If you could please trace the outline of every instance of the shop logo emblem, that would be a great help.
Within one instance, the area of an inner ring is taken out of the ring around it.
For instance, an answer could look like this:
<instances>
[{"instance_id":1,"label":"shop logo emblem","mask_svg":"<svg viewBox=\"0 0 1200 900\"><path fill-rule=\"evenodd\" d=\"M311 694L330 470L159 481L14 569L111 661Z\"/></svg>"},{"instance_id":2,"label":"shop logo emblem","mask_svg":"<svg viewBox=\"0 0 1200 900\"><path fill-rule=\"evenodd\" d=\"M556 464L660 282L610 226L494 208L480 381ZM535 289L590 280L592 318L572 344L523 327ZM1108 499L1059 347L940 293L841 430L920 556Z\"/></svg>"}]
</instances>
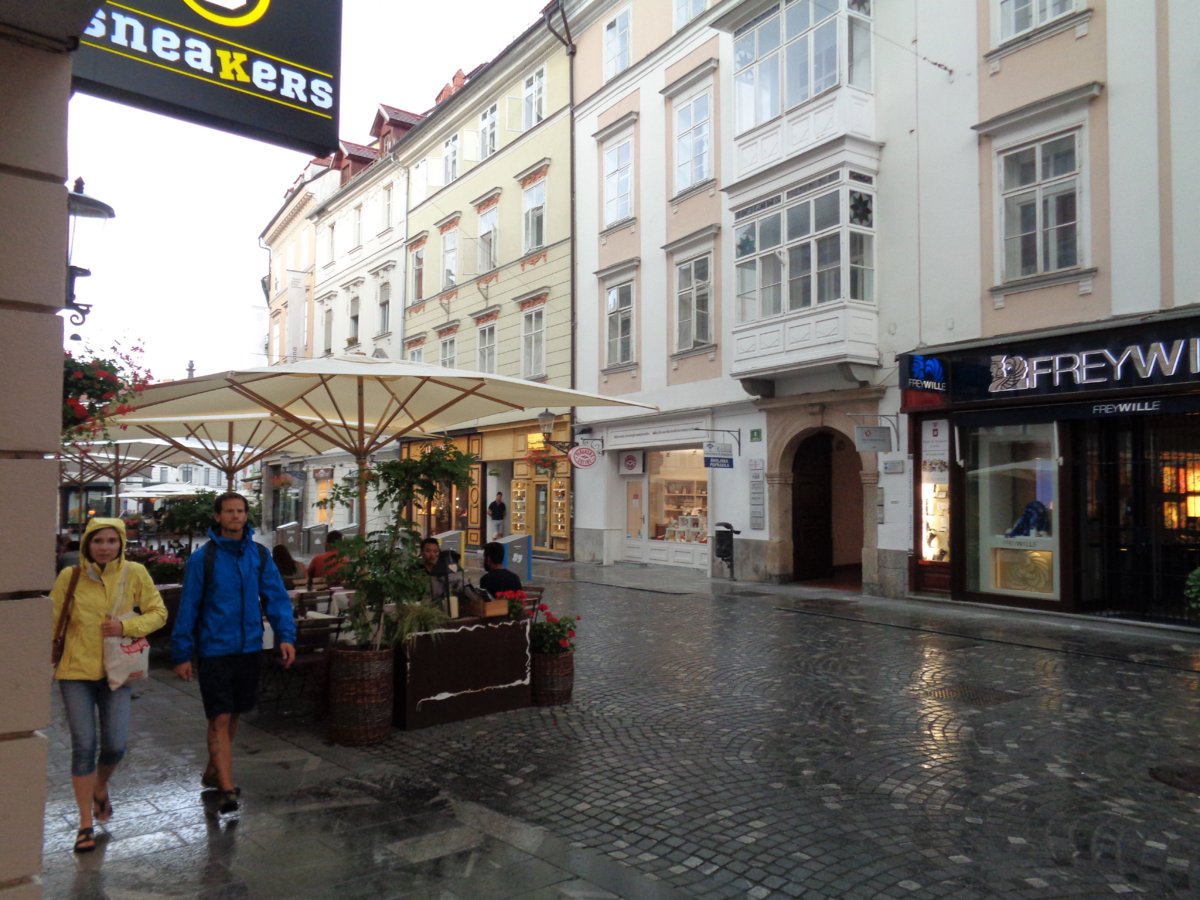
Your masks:
<instances>
[{"instance_id":1,"label":"shop logo emblem","mask_svg":"<svg viewBox=\"0 0 1200 900\"><path fill-rule=\"evenodd\" d=\"M913 354L910 358L910 369L908 387L912 389L944 392L946 388L946 376L943 362L939 358Z\"/></svg>"},{"instance_id":2,"label":"shop logo emblem","mask_svg":"<svg viewBox=\"0 0 1200 900\"><path fill-rule=\"evenodd\" d=\"M194 12L207 20L216 24L233 27L242 27L250 25L260 20L267 10L271 0L182 0Z\"/></svg>"},{"instance_id":3,"label":"shop logo emblem","mask_svg":"<svg viewBox=\"0 0 1200 900\"><path fill-rule=\"evenodd\" d=\"M1031 387L1028 362L1024 357L1018 356L1001 355L991 357L991 373L992 381L988 389L989 393L1029 389Z\"/></svg>"}]
</instances>

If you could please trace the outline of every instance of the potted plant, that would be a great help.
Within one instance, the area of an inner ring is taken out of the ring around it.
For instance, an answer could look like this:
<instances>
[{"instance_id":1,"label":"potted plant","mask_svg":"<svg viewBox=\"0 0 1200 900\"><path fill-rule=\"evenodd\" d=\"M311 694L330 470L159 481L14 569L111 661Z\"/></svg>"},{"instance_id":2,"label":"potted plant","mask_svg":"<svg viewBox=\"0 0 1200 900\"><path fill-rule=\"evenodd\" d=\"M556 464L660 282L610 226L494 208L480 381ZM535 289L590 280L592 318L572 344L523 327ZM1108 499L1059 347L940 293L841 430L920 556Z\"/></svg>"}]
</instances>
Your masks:
<instances>
[{"instance_id":1,"label":"potted plant","mask_svg":"<svg viewBox=\"0 0 1200 900\"><path fill-rule=\"evenodd\" d=\"M1193 615L1200 615L1200 566L1191 572L1185 582L1183 594L1186 602L1186 607L1188 612Z\"/></svg>"},{"instance_id":2,"label":"potted plant","mask_svg":"<svg viewBox=\"0 0 1200 900\"><path fill-rule=\"evenodd\" d=\"M552 449L548 447L537 447L528 450L526 456L526 460L540 472L547 473L553 473L556 467L558 458L554 453Z\"/></svg>"},{"instance_id":3,"label":"potted plant","mask_svg":"<svg viewBox=\"0 0 1200 900\"><path fill-rule=\"evenodd\" d=\"M331 738L338 743L367 743L386 738L393 721L394 650L419 633L435 630L448 619L442 608L429 602L429 578L416 563L420 534L404 515L415 501L431 502L450 484L467 489L475 459L448 443L427 447L419 456L376 463L366 475L365 484L374 490L377 508L390 510L391 518L384 529L344 541L337 546L343 560L338 574L345 585L355 590L355 599L347 611L347 621L354 635L354 648L336 647L331 657ZM359 486L357 476L332 490L326 504L355 502Z\"/></svg>"},{"instance_id":4,"label":"potted plant","mask_svg":"<svg viewBox=\"0 0 1200 900\"><path fill-rule=\"evenodd\" d=\"M534 609L530 627L531 675L532 697L534 705L544 706L570 703L572 698L574 677L574 640L579 616L555 616L545 603L539 603ZM527 615L523 597L510 597L510 614L518 617Z\"/></svg>"}]
</instances>

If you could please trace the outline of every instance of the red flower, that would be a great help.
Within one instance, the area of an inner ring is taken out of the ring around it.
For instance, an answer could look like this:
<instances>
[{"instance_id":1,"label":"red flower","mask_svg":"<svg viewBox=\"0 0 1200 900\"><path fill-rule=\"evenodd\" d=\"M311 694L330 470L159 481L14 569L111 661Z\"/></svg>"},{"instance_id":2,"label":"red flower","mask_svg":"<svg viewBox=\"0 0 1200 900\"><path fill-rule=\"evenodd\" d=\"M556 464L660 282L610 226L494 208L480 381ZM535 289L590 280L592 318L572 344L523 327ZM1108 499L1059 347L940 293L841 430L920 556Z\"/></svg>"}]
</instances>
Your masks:
<instances>
[{"instance_id":1,"label":"red flower","mask_svg":"<svg viewBox=\"0 0 1200 900\"><path fill-rule=\"evenodd\" d=\"M576 632L572 629L569 629L567 633L568 637L569 638L573 638L576 636Z\"/></svg>"},{"instance_id":2,"label":"red flower","mask_svg":"<svg viewBox=\"0 0 1200 900\"><path fill-rule=\"evenodd\" d=\"M538 610L543 613L548 612L548 606L544 603L538 605Z\"/></svg>"},{"instance_id":3,"label":"red flower","mask_svg":"<svg viewBox=\"0 0 1200 900\"><path fill-rule=\"evenodd\" d=\"M548 623L553 624L557 624L558 620L553 614L547 611L545 614L545 618Z\"/></svg>"},{"instance_id":4,"label":"red flower","mask_svg":"<svg viewBox=\"0 0 1200 900\"><path fill-rule=\"evenodd\" d=\"M570 644L567 639L559 639L559 645L564 648L569 648Z\"/></svg>"}]
</instances>

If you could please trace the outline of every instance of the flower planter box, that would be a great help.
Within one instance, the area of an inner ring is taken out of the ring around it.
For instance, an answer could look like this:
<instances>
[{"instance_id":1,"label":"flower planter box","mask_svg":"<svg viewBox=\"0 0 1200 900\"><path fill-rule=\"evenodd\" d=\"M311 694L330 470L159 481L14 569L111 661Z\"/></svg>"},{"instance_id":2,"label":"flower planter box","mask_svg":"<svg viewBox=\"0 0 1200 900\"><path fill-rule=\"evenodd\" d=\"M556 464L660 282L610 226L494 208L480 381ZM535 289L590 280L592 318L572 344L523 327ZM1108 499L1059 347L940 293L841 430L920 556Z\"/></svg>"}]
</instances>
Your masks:
<instances>
[{"instance_id":1,"label":"flower planter box","mask_svg":"<svg viewBox=\"0 0 1200 900\"><path fill-rule=\"evenodd\" d=\"M468 600L465 611L466 617L489 618L508 616L508 600Z\"/></svg>"},{"instance_id":2,"label":"flower planter box","mask_svg":"<svg viewBox=\"0 0 1200 900\"><path fill-rule=\"evenodd\" d=\"M531 702L528 621L461 619L446 628L416 635L397 650L393 722L398 727L416 729L529 706Z\"/></svg>"}]
</instances>

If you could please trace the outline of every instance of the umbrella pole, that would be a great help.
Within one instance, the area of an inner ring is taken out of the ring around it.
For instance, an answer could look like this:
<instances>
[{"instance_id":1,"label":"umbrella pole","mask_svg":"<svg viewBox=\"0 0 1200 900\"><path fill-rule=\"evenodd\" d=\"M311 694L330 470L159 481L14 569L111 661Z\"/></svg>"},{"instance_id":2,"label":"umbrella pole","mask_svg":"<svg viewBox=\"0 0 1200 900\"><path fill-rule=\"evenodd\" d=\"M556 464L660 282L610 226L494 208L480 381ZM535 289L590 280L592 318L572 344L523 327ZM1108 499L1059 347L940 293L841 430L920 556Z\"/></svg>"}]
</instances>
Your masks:
<instances>
[{"instance_id":1,"label":"umbrella pole","mask_svg":"<svg viewBox=\"0 0 1200 900\"><path fill-rule=\"evenodd\" d=\"M359 456L357 460L358 472L358 496L357 501L358 507L359 536L366 537L366 512L367 508L366 495L368 475L367 466L367 456Z\"/></svg>"}]
</instances>

